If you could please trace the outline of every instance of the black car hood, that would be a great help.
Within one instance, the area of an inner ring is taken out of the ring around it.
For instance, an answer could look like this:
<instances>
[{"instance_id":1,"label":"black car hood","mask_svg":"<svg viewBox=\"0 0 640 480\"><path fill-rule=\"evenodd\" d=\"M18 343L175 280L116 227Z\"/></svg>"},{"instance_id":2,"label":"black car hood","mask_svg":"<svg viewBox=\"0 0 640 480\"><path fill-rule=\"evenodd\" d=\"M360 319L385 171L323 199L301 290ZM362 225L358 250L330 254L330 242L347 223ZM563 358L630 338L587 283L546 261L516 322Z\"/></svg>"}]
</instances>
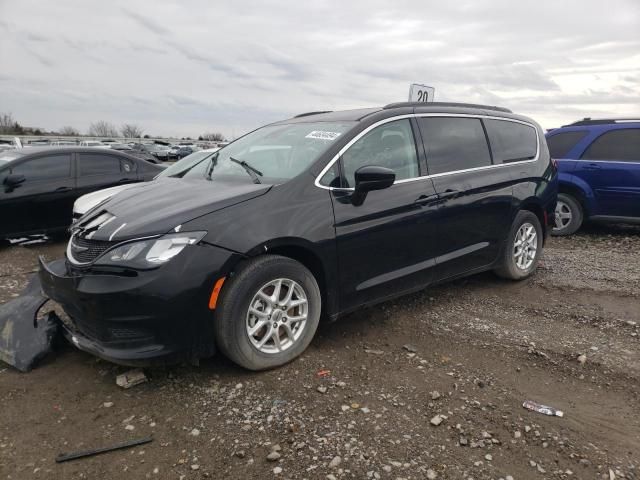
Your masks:
<instances>
[{"instance_id":1,"label":"black car hood","mask_svg":"<svg viewBox=\"0 0 640 480\"><path fill-rule=\"evenodd\" d=\"M182 224L206 214L234 205L265 194L272 186L268 184L254 184L246 181L228 180L207 181L202 179L180 179L165 178L146 183L142 183L115 195L89 212L73 227L73 231L85 229L86 233L92 232L89 238L97 240L118 242L135 238L164 234Z\"/></svg>"}]
</instances>

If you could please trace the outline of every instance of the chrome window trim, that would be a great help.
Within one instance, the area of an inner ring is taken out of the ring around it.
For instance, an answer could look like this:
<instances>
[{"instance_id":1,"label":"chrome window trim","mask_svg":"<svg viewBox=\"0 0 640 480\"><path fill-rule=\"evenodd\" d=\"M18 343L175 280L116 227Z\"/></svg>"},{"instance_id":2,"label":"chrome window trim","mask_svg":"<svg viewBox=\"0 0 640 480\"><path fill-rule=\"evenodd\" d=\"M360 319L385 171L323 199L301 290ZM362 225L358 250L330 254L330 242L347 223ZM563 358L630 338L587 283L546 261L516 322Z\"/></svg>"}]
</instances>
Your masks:
<instances>
[{"instance_id":1,"label":"chrome window trim","mask_svg":"<svg viewBox=\"0 0 640 480\"><path fill-rule=\"evenodd\" d=\"M525 163L533 163L539 160L540 154L540 137L537 127L531 123L521 120L488 115L448 113L417 113L412 114L405 114L387 118L379 121L366 128L344 146L327 164L318 175L314 182L315 186L326 190L335 191L343 191L347 192L354 191L354 187L331 187L320 184L320 180L348 149L361 138L375 128L379 126L393 121L405 119L427 117L448 117L471 118L505 121L522 124L533 128L536 134L536 154L534 159L509 162L508 163L496 164L428 175L395 181L393 185L457 174L519 165Z\"/></svg>"}]
</instances>

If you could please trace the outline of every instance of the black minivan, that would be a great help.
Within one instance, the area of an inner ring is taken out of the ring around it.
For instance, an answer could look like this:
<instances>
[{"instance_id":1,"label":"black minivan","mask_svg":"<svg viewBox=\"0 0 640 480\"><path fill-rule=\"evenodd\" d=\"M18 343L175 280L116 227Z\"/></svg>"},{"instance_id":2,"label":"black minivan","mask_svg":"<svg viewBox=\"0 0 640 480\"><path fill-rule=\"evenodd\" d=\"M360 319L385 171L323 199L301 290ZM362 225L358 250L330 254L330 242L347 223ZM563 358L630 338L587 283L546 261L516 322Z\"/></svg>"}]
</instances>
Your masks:
<instances>
[{"instance_id":1,"label":"black minivan","mask_svg":"<svg viewBox=\"0 0 640 480\"><path fill-rule=\"evenodd\" d=\"M536 269L547 234L553 223L557 191L557 174L540 127L535 122L502 108L452 103L399 103L380 108L304 114L257 129L233 142L179 179L166 179L121 192L88 212L73 228L65 259L41 264L40 277L45 293L62 305L69 318L63 322L66 336L79 348L119 364L134 365L204 358L219 349L229 358L248 369L259 370L281 365L300 355L311 342L321 317L331 320L360 307L425 288L432 284L487 270L516 281L528 277Z\"/></svg>"}]
</instances>

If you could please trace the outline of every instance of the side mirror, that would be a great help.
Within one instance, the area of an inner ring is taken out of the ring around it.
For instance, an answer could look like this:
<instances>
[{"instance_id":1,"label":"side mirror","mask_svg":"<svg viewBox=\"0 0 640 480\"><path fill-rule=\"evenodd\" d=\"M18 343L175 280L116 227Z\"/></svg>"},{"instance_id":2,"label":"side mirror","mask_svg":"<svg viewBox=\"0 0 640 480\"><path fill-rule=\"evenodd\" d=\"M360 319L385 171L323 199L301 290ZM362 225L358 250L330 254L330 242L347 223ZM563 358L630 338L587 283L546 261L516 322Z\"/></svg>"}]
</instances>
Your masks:
<instances>
[{"instance_id":1,"label":"side mirror","mask_svg":"<svg viewBox=\"0 0 640 480\"><path fill-rule=\"evenodd\" d=\"M4 180L5 189L8 191L12 190L19 185L23 183L26 179L24 175L14 174L9 174Z\"/></svg>"},{"instance_id":2,"label":"side mirror","mask_svg":"<svg viewBox=\"0 0 640 480\"><path fill-rule=\"evenodd\" d=\"M385 189L393 185L396 176L394 171L388 168L377 166L364 166L355 171L354 175L355 179L355 189L351 199L352 205L357 206L362 205L366 197L368 192L372 191Z\"/></svg>"}]
</instances>

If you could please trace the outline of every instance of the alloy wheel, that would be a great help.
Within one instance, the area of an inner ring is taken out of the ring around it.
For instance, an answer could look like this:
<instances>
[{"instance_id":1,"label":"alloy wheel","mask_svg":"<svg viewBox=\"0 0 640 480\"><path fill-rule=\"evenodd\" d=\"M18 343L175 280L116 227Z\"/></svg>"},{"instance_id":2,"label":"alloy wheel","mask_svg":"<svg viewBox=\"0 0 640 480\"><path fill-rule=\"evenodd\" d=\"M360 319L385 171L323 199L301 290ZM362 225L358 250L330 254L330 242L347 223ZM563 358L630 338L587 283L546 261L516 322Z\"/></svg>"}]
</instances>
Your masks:
<instances>
[{"instance_id":1,"label":"alloy wheel","mask_svg":"<svg viewBox=\"0 0 640 480\"><path fill-rule=\"evenodd\" d=\"M573 216L572 212L568 204L558 199L556 206L555 213L555 225L554 230L560 230L566 228L572 220Z\"/></svg>"},{"instance_id":2,"label":"alloy wheel","mask_svg":"<svg viewBox=\"0 0 640 480\"><path fill-rule=\"evenodd\" d=\"M522 270L526 270L530 268L534 261L536 256L538 246L537 243L537 233L535 228L532 224L527 222L521 225L516 234L513 250L513 258L517 267Z\"/></svg>"},{"instance_id":3,"label":"alloy wheel","mask_svg":"<svg viewBox=\"0 0 640 480\"><path fill-rule=\"evenodd\" d=\"M300 284L290 279L280 278L269 282L260 288L251 301L246 317L246 332L253 346L262 353L269 354L278 354L292 347L301 337L307 322L309 312L307 294Z\"/></svg>"}]
</instances>

